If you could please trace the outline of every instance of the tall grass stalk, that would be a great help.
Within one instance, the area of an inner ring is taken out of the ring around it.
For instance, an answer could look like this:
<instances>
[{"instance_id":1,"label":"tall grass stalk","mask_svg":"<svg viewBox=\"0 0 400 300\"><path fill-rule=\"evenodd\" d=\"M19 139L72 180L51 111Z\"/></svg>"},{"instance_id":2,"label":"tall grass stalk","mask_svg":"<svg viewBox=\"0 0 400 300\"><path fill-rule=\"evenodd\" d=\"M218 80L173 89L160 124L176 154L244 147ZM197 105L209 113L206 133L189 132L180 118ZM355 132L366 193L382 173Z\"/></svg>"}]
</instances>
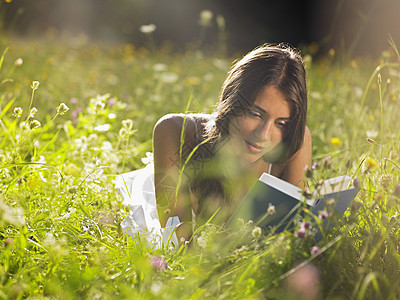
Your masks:
<instances>
[{"instance_id":1,"label":"tall grass stalk","mask_svg":"<svg viewBox=\"0 0 400 300\"><path fill-rule=\"evenodd\" d=\"M383 109L382 90L382 78L380 73L379 72L377 76L379 94L380 108L380 144L383 145L383 137L384 133L383 122ZM378 147L380 148L380 165L383 166L383 160L382 151L382 147Z\"/></svg>"}]
</instances>

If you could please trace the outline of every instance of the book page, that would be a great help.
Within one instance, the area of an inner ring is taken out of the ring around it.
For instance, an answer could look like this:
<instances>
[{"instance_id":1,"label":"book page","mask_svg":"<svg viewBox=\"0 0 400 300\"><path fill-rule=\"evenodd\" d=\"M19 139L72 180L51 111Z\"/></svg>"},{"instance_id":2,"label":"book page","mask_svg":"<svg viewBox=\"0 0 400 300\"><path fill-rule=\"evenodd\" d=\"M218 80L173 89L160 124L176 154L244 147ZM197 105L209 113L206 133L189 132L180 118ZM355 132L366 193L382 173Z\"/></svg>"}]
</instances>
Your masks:
<instances>
[{"instance_id":1,"label":"book page","mask_svg":"<svg viewBox=\"0 0 400 300\"><path fill-rule=\"evenodd\" d=\"M283 180L269 174L265 173L264 173L260 176L259 180L264 183L298 200L300 200L302 196L302 189Z\"/></svg>"},{"instance_id":2,"label":"book page","mask_svg":"<svg viewBox=\"0 0 400 300\"><path fill-rule=\"evenodd\" d=\"M319 192L323 195L331 193L337 192L348 189L349 186L351 181L351 177L346 175L336 177L325 180Z\"/></svg>"}]
</instances>

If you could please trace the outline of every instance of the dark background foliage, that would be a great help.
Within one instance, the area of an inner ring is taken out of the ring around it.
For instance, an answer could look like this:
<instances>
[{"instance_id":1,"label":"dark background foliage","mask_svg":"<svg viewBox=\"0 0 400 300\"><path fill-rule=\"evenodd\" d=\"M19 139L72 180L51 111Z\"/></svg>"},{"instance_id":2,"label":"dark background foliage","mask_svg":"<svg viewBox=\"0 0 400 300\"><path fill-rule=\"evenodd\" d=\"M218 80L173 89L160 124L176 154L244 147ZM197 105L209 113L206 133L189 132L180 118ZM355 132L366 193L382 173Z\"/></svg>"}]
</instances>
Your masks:
<instances>
[{"instance_id":1,"label":"dark background foliage","mask_svg":"<svg viewBox=\"0 0 400 300\"><path fill-rule=\"evenodd\" d=\"M387 47L388 34L392 35L395 41L400 40L400 1L394 0L267 0L260 1L250 0L91 0L12 0L7 6L5 25L12 24L14 33L26 35L41 35L51 33L67 32L74 34L84 33L94 39L120 42L125 41L138 45L144 44L145 37L139 30L140 25L154 23L157 27L154 36L156 43L171 42L175 45L186 45L198 37L201 29L198 22L200 10L208 9L214 13L213 23L206 29L206 37L202 42L210 44L218 40L218 29L215 20L216 15L222 15L226 21L227 39L230 49L241 50L248 50L263 42L287 42L296 46L318 41L320 53L326 52L332 47L351 55L377 54ZM17 22L13 22L18 10L23 11Z\"/></svg>"}]
</instances>

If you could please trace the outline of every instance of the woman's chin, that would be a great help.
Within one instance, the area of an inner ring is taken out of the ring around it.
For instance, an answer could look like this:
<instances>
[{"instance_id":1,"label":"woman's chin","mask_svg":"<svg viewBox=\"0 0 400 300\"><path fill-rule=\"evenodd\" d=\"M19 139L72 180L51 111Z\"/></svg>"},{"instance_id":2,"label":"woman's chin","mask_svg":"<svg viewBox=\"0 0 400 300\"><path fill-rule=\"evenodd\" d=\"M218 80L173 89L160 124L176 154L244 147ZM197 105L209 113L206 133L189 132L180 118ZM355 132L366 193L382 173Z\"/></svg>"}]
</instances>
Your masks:
<instances>
[{"instance_id":1,"label":"woman's chin","mask_svg":"<svg viewBox=\"0 0 400 300\"><path fill-rule=\"evenodd\" d=\"M262 160L263 154L261 153L256 154L254 153L245 153L238 157L245 163L246 163L250 164L258 162L261 158Z\"/></svg>"}]
</instances>

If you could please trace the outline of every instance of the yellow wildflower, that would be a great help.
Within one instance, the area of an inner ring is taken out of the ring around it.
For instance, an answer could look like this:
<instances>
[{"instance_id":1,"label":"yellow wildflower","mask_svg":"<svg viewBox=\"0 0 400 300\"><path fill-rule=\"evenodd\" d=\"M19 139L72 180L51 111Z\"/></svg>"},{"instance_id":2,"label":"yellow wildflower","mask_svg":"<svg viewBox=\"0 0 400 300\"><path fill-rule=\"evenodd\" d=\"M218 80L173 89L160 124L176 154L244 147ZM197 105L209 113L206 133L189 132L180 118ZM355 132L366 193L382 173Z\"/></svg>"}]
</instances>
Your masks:
<instances>
[{"instance_id":1,"label":"yellow wildflower","mask_svg":"<svg viewBox=\"0 0 400 300\"><path fill-rule=\"evenodd\" d=\"M342 145L342 141L338 138L337 137L333 137L331 140L331 144L335 146L339 146Z\"/></svg>"},{"instance_id":2,"label":"yellow wildflower","mask_svg":"<svg viewBox=\"0 0 400 300\"><path fill-rule=\"evenodd\" d=\"M366 163L368 168L371 168L369 169L376 167L377 165L377 163L373 158L369 157L368 158L367 157L365 161Z\"/></svg>"}]
</instances>

